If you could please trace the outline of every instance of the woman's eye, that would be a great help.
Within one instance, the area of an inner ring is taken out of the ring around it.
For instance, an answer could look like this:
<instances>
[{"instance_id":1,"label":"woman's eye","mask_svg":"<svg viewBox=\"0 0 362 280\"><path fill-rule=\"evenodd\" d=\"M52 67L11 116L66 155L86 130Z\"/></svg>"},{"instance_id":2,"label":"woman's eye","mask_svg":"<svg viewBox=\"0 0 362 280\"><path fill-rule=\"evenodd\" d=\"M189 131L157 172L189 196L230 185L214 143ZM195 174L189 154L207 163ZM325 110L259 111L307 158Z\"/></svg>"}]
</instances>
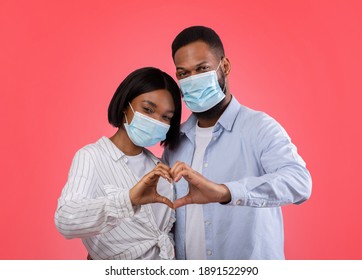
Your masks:
<instances>
[{"instance_id":1,"label":"woman's eye","mask_svg":"<svg viewBox=\"0 0 362 280\"><path fill-rule=\"evenodd\" d=\"M153 114L153 110L150 108L145 107L143 108L144 112L151 114L152 112Z\"/></svg>"},{"instance_id":2,"label":"woman's eye","mask_svg":"<svg viewBox=\"0 0 362 280\"><path fill-rule=\"evenodd\" d=\"M163 116L163 119L166 121L170 122L172 118L172 117L167 116Z\"/></svg>"}]
</instances>

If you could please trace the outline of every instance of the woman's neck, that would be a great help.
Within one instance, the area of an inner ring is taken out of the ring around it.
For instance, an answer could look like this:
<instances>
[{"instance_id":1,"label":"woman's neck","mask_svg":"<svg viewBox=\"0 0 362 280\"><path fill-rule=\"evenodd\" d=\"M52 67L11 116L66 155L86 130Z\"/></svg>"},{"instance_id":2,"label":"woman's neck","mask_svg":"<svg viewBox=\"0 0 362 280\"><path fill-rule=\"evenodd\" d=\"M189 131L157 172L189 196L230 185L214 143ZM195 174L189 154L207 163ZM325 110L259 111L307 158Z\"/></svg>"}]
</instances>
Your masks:
<instances>
[{"instance_id":1,"label":"woman's neck","mask_svg":"<svg viewBox=\"0 0 362 280\"><path fill-rule=\"evenodd\" d=\"M131 156L137 155L141 153L143 149L144 148L134 145L134 144L130 139L127 134L127 133L123 128L119 128L118 130L110 139L116 146L119 149L125 154Z\"/></svg>"}]
</instances>

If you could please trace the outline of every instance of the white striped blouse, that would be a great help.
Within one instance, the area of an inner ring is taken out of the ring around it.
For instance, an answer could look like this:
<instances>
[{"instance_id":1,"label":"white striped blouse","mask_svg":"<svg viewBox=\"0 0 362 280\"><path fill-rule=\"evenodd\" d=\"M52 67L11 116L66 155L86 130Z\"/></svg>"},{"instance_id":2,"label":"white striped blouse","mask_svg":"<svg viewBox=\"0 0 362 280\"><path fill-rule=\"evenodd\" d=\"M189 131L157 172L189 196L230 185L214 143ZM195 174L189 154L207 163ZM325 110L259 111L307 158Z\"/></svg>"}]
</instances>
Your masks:
<instances>
[{"instance_id":1,"label":"white striped blouse","mask_svg":"<svg viewBox=\"0 0 362 280\"><path fill-rule=\"evenodd\" d=\"M72 163L67 182L58 201L58 205L55 215L55 223L59 232L66 238L81 238L88 252L93 259L174 259L174 243L170 231L175 220L175 212L164 204L152 204L168 208L162 224L158 226L150 204L133 207L129 197L129 190L138 182L126 163L127 159L124 153L117 148L107 137L103 137L95 143L85 146L76 153ZM145 153L152 159L156 165L159 160L149 151L144 149ZM168 181L161 179L158 184L164 184ZM174 197L168 182L170 190L170 200Z\"/></svg>"}]
</instances>

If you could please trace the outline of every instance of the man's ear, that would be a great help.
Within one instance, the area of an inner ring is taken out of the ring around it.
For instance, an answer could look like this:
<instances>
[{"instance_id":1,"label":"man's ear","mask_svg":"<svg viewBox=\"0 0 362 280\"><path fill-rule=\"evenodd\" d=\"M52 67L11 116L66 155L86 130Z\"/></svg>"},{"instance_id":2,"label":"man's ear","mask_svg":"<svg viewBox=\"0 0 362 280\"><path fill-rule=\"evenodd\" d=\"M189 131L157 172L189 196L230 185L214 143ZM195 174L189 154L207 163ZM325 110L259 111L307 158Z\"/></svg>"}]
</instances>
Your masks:
<instances>
[{"instance_id":1,"label":"man's ear","mask_svg":"<svg viewBox=\"0 0 362 280\"><path fill-rule=\"evenodd\" d=\"M228 76L231 70L231 66L230 62L228 58L224 57L223 59L222 66L223 64L224 75L227 76Z\"/></svg>"}]
</instances>

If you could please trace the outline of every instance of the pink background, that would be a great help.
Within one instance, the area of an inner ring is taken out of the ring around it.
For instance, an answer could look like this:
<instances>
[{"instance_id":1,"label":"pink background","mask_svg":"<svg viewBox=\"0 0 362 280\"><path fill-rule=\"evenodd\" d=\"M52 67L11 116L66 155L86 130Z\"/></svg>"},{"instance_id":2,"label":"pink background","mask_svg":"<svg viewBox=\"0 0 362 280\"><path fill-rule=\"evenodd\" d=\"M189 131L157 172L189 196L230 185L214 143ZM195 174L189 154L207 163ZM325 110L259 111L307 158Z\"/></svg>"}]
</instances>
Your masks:
<instances>
[{"instance_id":1,"label":"pink background","mask_svg":"<svg viewBox=\"0 0 362 280\"><path fill-rule=\"evenodd\" d=\"M0 207L0 259L85 259L86 253L80 240L66 240L56 231L53 220L58 197L66 181L71 161L76 150L104 135L110 136L116 131L107 123L107 106L118 84L130 71L143 66L157 66L174 76L170 45L175 35L189 25L201 24L214 28L222 38L232 69L229 80L232 93L245 105L269 113L285 127L311 171L313 179L313 193L311 199L302 206L284 206L286 255L287 259L362 259L362 217L361 149L362 137L361 124L362 6L359 1L268 1L206 1L202 0L166 1L48 1L44 0L26 1L0 0L0 117L1 131L0 160L1 184ZM161 150L156 146L153 151L160 156ZM190 114L185 109L183 119Z\"/></svg>"}]
</instances>

